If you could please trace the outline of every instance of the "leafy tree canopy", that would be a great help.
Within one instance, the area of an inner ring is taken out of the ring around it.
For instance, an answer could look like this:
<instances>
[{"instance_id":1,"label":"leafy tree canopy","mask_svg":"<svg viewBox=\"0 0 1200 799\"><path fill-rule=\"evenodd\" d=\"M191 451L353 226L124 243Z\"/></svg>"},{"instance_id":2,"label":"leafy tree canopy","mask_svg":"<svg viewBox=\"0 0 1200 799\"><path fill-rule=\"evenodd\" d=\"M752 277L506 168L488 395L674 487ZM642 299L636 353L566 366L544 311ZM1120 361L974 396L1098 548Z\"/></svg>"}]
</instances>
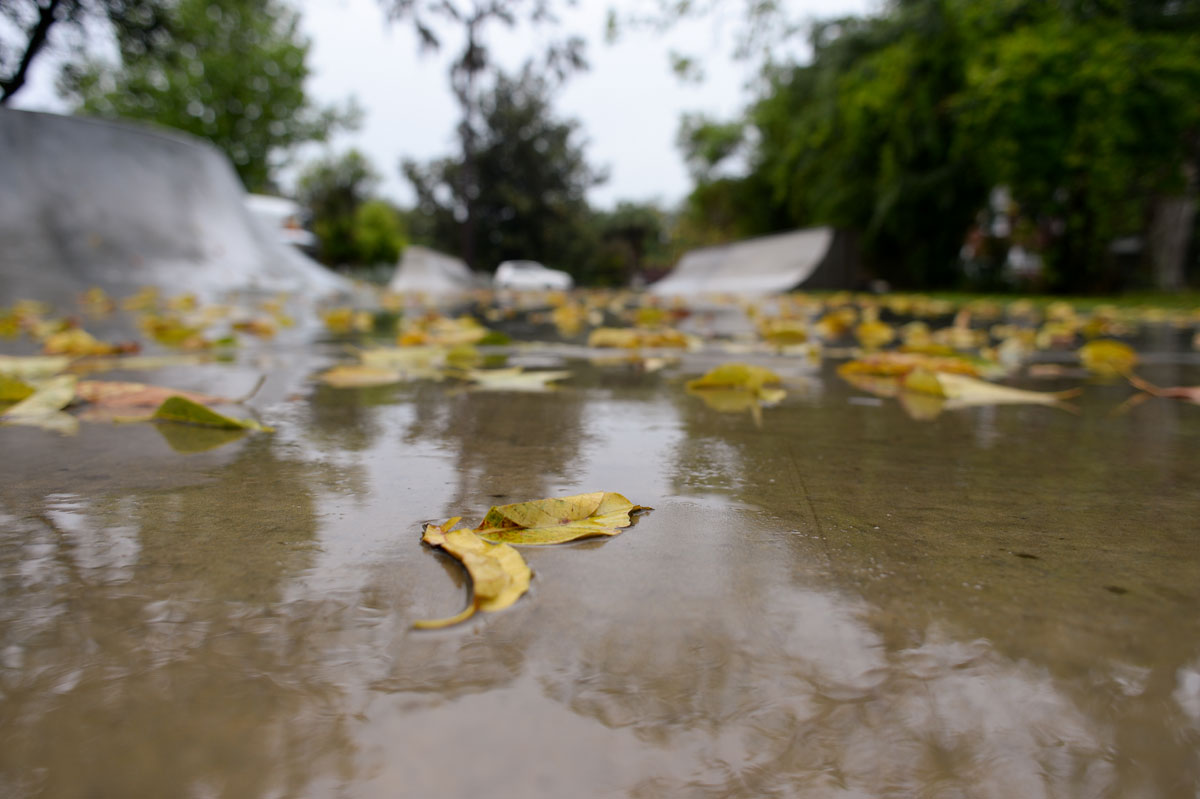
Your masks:
<instances>
[{"instance_id":1,"label":"leafy tree canopy","mask_svg":"<svg viewBox=\"0 0 1200 799\"><path fill-rule=\"evenodd\" d=\"M481 95L479 128L474 131L474 152L470 161L450 157L422 165L407 160L402 167L417 194L417 204L412 222L414 237L446 251L472 255L467 259L473 268L494 269L499 262L510 259L534 259L578 274L580 259L587 257L587 190L603 180L603 176L588 165L578 133L578 122L553 117L547 79L528 67L516 76L498 74L489 90Z\"/></svg>"},{"instance_id":2,"label":"leafy tree canopy","mask_svg":"<svg viewBox=\"0 0 1200 799\"><path fill-rule=\"evenodd\" d=\"M331 156L308 165L298 178L297 193L299 201L311 211L313 231L318 240L318 259L331 266L364 265L395 263L406 242L404 227L400 213L388 203L375 197L379 182L379 175L367 158L358 150L352 149L339 156Z\"/></svg>"},{"instance_id":3,"label":"leafy tree canopy","mask_svg":"<svg viewBox=\"0 0 1200 799\"><path fill-rule=\"evenodd\" d=\"M727 211L726 232L731 236L755 227L751 215L778 228L829 223L858 232L865 252L878 274L901 286L946 285L957 279L956 253L992 186L1007 184L1036 233L1030 243L1044 253L1057 287L1100 288L1114 280L1109 245L1115 237L1144 232L1161 196L1195 192L1200 125L1200 3L1070 0L1054 3L1026 0L898 0L876 15L829 20L810 28L811 61L801 65L766 67L763 93L747 115L753 129L749 174L741 180L701 178L688 206L693 216ZM683 138L687 155L722 158L721 126L692 128L706 136ZM769 209L745 201L762 195Z\"/></svg>"},{"instance_id":4,"label":"leafy tree canopy","mask_svg":"<svg viewBox=\"0 0 1200 799\"><path fill-rule=\"evenodd\" d=\"M119 65L88 59L65 72L59 88L85 113L150 121L207 138L228 155L249 191L270 190L274 173L292 148L306 142L324 140L335 129L356 124L359 114L353 105L341 109L315 106L304 91L310 43L299 32L299 14L278 0L177 0L168 9L169 46L146 50L136 37L118 34Z\"/></svg>"}]
</instances>

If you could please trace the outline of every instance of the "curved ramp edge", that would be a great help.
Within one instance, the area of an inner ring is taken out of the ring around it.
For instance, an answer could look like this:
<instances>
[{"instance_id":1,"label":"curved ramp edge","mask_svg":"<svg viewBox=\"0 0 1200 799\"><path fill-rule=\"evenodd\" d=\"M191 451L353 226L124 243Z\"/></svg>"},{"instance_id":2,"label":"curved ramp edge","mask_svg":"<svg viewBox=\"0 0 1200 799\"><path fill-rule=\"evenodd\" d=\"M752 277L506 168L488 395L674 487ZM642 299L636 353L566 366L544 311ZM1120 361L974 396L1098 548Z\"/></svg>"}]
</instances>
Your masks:
<instances>
[{"instance_id":1,"label":"curved ramp edge","mask_svg":"<svg viewBox=\"0 0 1200 799\"><path fill-rule=\"evenodd\" d=\"M784 292L801 286L812 278L827 261L836 235L832 228L822 227L789 232L686 252L674 270L648 289L652 294L667 296L718 294L762 295Z\"/></svg>"},{"instance_id":2,"label":"curved ramp edge","mask_svg":"<svg viewBox=\"0 0 1200 799\"><path fill-rule=\"evenodd\" d=\"M60 303L95 285L114 293L128 293L145 285L211 297L232 291L295 292L312 297L351 290L351 284L279 241L249 214L244 205L245 191L224 155L207 143L178 132L89 118L0 109L0 297L15 299L25 297Z\"/></svg>"}]
</instances>

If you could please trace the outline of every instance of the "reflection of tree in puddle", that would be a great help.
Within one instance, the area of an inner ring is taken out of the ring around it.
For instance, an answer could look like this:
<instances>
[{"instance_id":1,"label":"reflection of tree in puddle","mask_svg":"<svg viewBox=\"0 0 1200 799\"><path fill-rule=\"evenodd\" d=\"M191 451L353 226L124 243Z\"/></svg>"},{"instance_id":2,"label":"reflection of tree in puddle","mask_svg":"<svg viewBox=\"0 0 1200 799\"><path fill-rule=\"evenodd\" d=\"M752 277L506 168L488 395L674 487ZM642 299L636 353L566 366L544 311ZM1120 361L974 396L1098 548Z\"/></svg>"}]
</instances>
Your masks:
<instances>
[{"instance_id":1,"label":"reflection of tree in puddle","mask_svg":"<svg viewBox=\"0 0 1200 799\"><path fill-rule=\"evenodd\" d=\"M837 712L779 711L790 699L766 703L786 720L777 736L799 743L780 747L760 774L786 773L805 751L864 745L868 753L884 748L881 737L911 727L912 766L882 766L868 782L865 793L916 794L904 785L946 786L936 794L972 793L962 774L1001 788L994 795L1089 795L1094 793L1164 795L1195 790L1200 773L1181 715L1157 710L1174 704L1178 670L1195 657L1200 564L1194 544L1196 454L1178 420L1161 419L1150 436L1142 422L1048 413L1042 408L993 408L943 415L931 424L914 423L897 409L839 405L819 408L778 408L767 432L710 418L678 402L687 435L678 448L673 480L680 494L716 493L769 514L792 536L796 569L817 558L830 579L869 601L887 649L884 682ZM826 795L851 784L852 766L840 762L828 784L799 780L809 795ZM920 631L939 628L957 640L980 639L980 652L967 658L961 645L937 643ZM746 774L712 775L713 795L728 795ZM823 688L796 685L804 706L826 698ZM762 783L760 795L797 795L793 789ZM927 678L912 670L930 658L941 665ZM856 732L837 739L844 714L851 714ZM674 782L675 789L703 795L701 782ZM930 694L928 710L916 704L916 685ZM752 746L727 763L754 762ZM796 652L796 664L813 659L816 647ZM1001 780L1005 766L1030 783ZM584 665L589 674L629 667ZM750 559L741 547L730 549L731 560ZM739 668L753 675L749 654ZM1041 746L1057 756L1033 755ZM625 690L612 684L605 697ZM1045 785L1028 775L1046 774Z\"/></svg>"},{"instance_id":2,"label":"reflection of tree in puddle","mask_svg":"<svg viewBox=\"0 0 1200 799\"><path fill-rule=\"evenodd\" d=\"M319 470L312 466L276 459L266 438L251 440L235 461L200 484L111 495L51 495L39 504L29 498L0 520L0 718L0 784L16 794L135 796L203 795L236 797L294 793L325 773L348 772L352 759L341 690L327 678L322 659L338 623L299 604L278 604L285 581L307 566L317 526L309 486Z\"/></svg>"},{"instance_id":3,"label":"reflection of tree in puddle","mask_svg":"<svg viewBox=\"0 0 1200 799\"><path fill-rule=\"evenodd\" d=\"M373 689L390 694L408 694L407 708L438 705L465 695L495 689L511 683L522 671L530 642L540 636L538 631L521 624L514 618L492 617L480 634L461 635L438 633L418 633L395 642L389 652L391 664L386 675L372 684Z\"/></svg>"},{"instance_id":4,"label":"reflection of tree in puddle","mask_svg":"<svg viewBox=\"0 0 1200 799\"><path fill-rule=\"evenodd\" d=\"M783 588L750 626L696 621L675 625L625 625L606 631L588 631L569 666L558 662L542 676L546 694L607 726L631 728L644 742L666 749L682 774L644 780L633 796L855 796L976 795L1005 796L1102 795L1113 787L1113 768L1105 759L1112 733L1085 715L1038 667L1001 658L986 642L955 643L930 631L918 645L890 650L868 622L869 607L835 594Z\"/></svg>"},{"instance_id":5,"label":"reflection of tree in puddle","mask_svg":"<svg viewBox=\"0 0 1200 799\"><path fill-rule=\"evenodd\" d=\"M452 503L456 513L475 507L487 508L491 500L520 501L548 496L554 484L569 481L580 461L587 439L584 429L585 394L571 389L544 393L467 391L449 395L442 389L418 390L414 403L416 415L407 435L407 441L432 440L456 452L458 485Z\"/></svg>"},{"instance_id":6,"label":"reflection of tree in puddle","mask_svg":"<svg viewBox=\"0 0 1200 799\"><path fill-rule=\"evenodd\" d=\"M309 412L304 428L306 435L319 445L336 447L355 452L368 449L378 442L382 431L379 419L379 407L396 403L397 386L387 386L368 388L344 389L318 384L314 389L307 405Z\"/></svg>"}]
</instances>

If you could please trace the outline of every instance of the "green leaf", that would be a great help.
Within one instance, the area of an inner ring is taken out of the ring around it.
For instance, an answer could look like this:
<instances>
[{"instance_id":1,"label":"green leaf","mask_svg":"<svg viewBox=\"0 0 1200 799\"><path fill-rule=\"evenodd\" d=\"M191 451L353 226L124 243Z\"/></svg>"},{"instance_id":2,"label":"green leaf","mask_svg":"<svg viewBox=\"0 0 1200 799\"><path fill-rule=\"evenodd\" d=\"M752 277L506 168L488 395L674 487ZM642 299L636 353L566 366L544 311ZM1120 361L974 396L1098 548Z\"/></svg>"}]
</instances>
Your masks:
<instances>
[{"instance_id":1,"label":"green leaf","mask_svg":"<svg viewBox=\"0 0 1200 799\"><path fill-rule=\"evenodd\" d=\"M239 419L225 416L197 403L180 396L173 396L165 400L151 417L156 420L227 429L235 429L256 430L264 432L273 432L272 428L262 425L256 421L248 419Z\"/></svg>"},{"instance_id":2,"label":"green leaf","mask_svg":"<svg viewBox=\"0 0 1200 799\"><path fill-rule=\"evenodd\" d=\"M4 412L0 417L6 420L43 416L53 414L62 410L74 399L77 377L65 375L46 380L38 386L36 391Z\"/></svg>"}]
</instances>

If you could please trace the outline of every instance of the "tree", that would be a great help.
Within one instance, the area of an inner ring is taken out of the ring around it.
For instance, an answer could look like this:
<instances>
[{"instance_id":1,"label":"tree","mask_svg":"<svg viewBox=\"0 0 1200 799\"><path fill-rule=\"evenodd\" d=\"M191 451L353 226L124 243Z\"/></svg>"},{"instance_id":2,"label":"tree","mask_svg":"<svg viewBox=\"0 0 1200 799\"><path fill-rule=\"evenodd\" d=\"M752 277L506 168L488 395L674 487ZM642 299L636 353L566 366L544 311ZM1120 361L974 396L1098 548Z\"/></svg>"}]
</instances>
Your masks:
<instances>
[{"instance_id":1,"label":"tree","mask_svg":"<svg viewBox=\"0 0 1200 799\"><path fill-rule=\"evenodd\" d=\"M592 258L586 260L583 276L589 285L629 285L645 278L647 272L656 273L669 266L666 244L667 217L661 208L649 203L620 202L612 211L593 212L591 224L597 238L598 250Z\"/></svg>"},{"instance_id":2,"label":"tree","mask_svg":"<svg viewBox=\"0 0 1200 799\"><path fill-rule=\"evenodd\" d=\"M1119 270L1110 249L1115 238L1146 237L1161 289L1181 288L1183 280L1183 258L1195 208L1196 174L1200 164L1200 59L1194 34L1200 27L1200 16L1190 33L1164 29L1141 3L1136 16L1115 13L1083 19L1052 17L996 37L980 48L962 97L957 100L964 138L983 148L986 173L992 182L1010 185L1025 214L1043 229L1043 250L1055 285L1065 289L1113 289L1129 281ZM1161 238L1174 238L1175 254L1164 257Z\"/></svg>"},{"instance_id":3,"label":"tree","mask_svg":"<svg viewBox=\"0 0 1200 799\"><path fill-rule=\"evenodd\" d=\"M877 275L901 286L949 285L956 280L956 255L967 227L986 196L987 185L981 177L973 148L958 146L956 120L948 100L964 87L971 44L947 0L912 0L881 17L838 20L815 26L812 33L813 59L811 65L774 70L767 92L750 113L760 136L754 168L770 187L772 197L796 224L829 224L859 232L863 251Z\"/></svg>"},{"instance_id":4,"label":"tree","mask_svg":"<svg viewBox=\"0 0 1200 799\"><path fill-rule=\"evenodd\" d=\"M493 269L502 260L522 258L540 260L578 275L587 251L587 190L604 179L588 165L578 136L578 122L554 119L550 108L549 81L528 66L516 77L498 74L490 91L480 96L480 119L473 133L472 158L444 158L423 166L407 160L402 167L418 198L413 218L414 236L444 250L459 252L473 268Z\"/></svg>"},{"instance_id":5,"label":"tree","mask_svg":"<svg viewBox=\"0 0 1200 799\"><path fill-rule=\"evenodd\" d=\"M353 239L356 252L356 263L364 265L389 264L396 264L406 244L406 237L401 212L391 204L381 199L371 199L359 206L354 215Z\"/></svg>"},{"instance_id":6,"label":"tree","mask_svg":"<svg viewBox=\"0 0 1200 799\"><path fill-rule=\"evenodd\" d=\"M278 0L178 0L169 7L170 46L147 50L133 37L118 35L119 65L89 59L66 70L59 88L86 113L151 121L207 138L228 155L249 191L269 190L275 170L281 166L290 150L301 143L325 140L332 131L356 124L358 113L352 104L343 109L316 107L304 92L310 43L299 32L299 14Z\"/></svg>"},{"instance_id":7,"label":"tree","mask_svg":"<svg viewBox=\"0 0 1200 799\"><path fill-rule=\"evenodd\" d=\"M298 199L311 211L313 230L318 239L318 259L331 266L366 265L381 263L395 263L405 243L404 227L398 212L387 203L373 197L379 182L379 174L359 150L351 149L343 155L324 159L309 165L299 177L297 189Z\"/></svg>"},{"instance_id":8,"label":"tree","mask_svg":"<svg viewBox=\"0 0 1200 799\"><path fill-rule=\"evenodd\" d=\"M422 45L426 49L439 49L443 36L437 30L447 24L463 35L463 48L451 64L449 73L450 85L462 113L457 129L460 151L453 174L459 195L466 196L480 181L477 164L481 142L485 98L496 90L485 78L496 75L491 55L486 43L486 32L496 23L512 28L522 21L534 26L556 23L551 0L441 0L435 3L423 3L418 0L381 0L391 19L409 19ZM573 71L585 68L583 39L573 36L548 43L541 59L543 74L562 80ZM479 238L474 204L468 203L460 208L464 216L458 223L459 243L453 248L469 263L480 262L480 257L475 248Z\"/></svg>"},{"instance_id":9,"label":"tree","mask_svg":"<svg viewBox=\"0 0 1200 799\"><path fill-rule=\"evenodd\" d=\"M767 65L763 93L747 115L753 129L746 177L710 177L732 141L722 126L692 126L683 142L702 168L685 214L729 233L751 231L763 220L775 228L829 223L856 233L874 273L900 286L947 286L959 279L957 252L992 186L1009 185L1032 239L1048 263L1053 286L1062 289L1114 288L1120 280L1110 250L1115 237L1149 235L1152 250L1181 257L1194 213L1200 129L1200 52L1194 45L1200 26L1200 3L1141 0L987 0L895 0L876 15L829 20L811 27L812 60L803 65Z\"/></svg>"},{"instance_id":10,"label":"tree","mask_svg":"<svg viewBox=\"0 0 1200 799\"><path fill-rule=\"evenodd\" d=\"M100 23L106 24L118 37L122 37L144 50L149 51L162 46L168 34L164 0L3 0L0 4L0 33L9 28L9 36L0 36L0 105L6 104L24 87L33 63L51 48L54 36L72 50L80 50L87 41L86 30Z\"/></svg>"}]
</instances>

